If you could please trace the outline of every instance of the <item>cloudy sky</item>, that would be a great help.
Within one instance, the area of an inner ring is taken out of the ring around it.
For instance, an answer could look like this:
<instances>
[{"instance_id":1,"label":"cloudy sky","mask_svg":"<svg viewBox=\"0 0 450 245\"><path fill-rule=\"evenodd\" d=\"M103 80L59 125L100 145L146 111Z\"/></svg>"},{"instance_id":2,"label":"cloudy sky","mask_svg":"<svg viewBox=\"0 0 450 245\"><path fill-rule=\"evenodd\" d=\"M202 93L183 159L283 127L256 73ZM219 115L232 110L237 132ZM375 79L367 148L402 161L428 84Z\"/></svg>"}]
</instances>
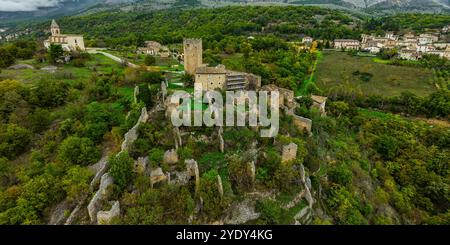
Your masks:
<instances>
[{"instance_id":1,"label":"cloudy sky","mask_svg":"<svg viewBox=\"0 0 450 245\"><path fill-rule=\"evenodd\" d=\"M68 0L0 0L0 11L31 11L36 10L40 7L51 7L56 5L60 2L66 1Z\"/></svg>"}]
</instances>

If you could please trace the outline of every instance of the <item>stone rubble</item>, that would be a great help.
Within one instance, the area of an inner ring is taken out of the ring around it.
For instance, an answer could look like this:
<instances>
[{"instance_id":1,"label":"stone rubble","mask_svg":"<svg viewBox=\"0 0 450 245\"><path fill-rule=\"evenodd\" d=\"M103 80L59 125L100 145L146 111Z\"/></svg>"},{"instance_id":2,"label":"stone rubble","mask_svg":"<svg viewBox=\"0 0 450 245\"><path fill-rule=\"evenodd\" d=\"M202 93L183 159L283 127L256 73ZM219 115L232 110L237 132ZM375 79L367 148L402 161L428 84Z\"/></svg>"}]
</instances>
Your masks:
<instances>
[{"instance_id":1,"label":"stone rubble","mask_svg":"<svg viewBox=\"0 0 450 245\"><path fill-rule=\"evenodd\" d=\"M94 196L89 203L87 209L88 207L88 212L91 222L95 222L96 221L97 213L98 212L102 202L103 201L107 199L107 190L113 183L113 178L108 174L110 173L105 173L101 178L100 182L100 186L98 190L95 194Z\"/></svg>"}]
</instances>

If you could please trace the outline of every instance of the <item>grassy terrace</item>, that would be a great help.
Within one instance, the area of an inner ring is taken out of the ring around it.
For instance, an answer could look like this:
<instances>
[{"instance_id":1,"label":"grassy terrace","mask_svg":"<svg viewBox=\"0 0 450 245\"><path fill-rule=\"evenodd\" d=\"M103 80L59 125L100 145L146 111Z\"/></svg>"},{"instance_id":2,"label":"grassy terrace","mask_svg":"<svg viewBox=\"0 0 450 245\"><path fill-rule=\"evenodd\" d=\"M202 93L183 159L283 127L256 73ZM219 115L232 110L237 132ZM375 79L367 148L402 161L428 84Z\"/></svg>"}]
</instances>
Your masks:
<instances>
[{"instance_id":1,"label":"grassy terrace","mask_svg":"<svg viewBox=\"0 0 450 245\"><path fill-rule=\"evenodd\" d=\"M34 63L32 60L20 61L17 63L29 64L33 65L36 69L12 70L4 69L0 74L0 80L7 79L14 79L22 82L28 84L44 79L47 80L55 80L71 82L82 82L90 79L93 69L101 73L110 73L114 70L120 73L124 71L123 70L118 63L100 54L96 54L92 55L92 59L85 63L85 67L75 67L71 65L67 65L59 66L57 71L54 74L40 69L40 68L51 65L47 63L39 64Z\"/></svg>"},{"instance_id":2,"label":"grassy terrace","mask_svg":"<svg viewBox=\"0 0 450 245\"><path fill-rule=\"evenodd\" d=\"M409 67L388 65L381 62L370 57L363 57L351 56L343 52L325 51L322 58L317 67L316 76L317 85L322 89L326 91L347 81L353 85L359 86L362 92L368 95L373 94L387 96L393 96L401 94L404 91L409 91L421 96L427 95L437 90L431 82L433 76L432 72L428 69ZM355 75L357 72L371 74L372 76L369 81L362 81L359 75Z\"/></svg>"},{"instance_id":3,"label":"grassy terrace","mask_svg":"<svg viewBox=\"0 0 450 245\"><path fill-rule=\"evenodd\" d=\"M144 66L145 64L145 59L146 55L144 54L137 54L133 52L126 52L114 50L106 50L105 52L109 53L118 57L124 58L128 60L128 61L137 65L141 65ZM157 66L162 70L167 70L174 69L170 67L174 65L179 65L179 63L171 57L163 58L155 56L156 61L155 66Z\"/></svg>"}]
</instances>

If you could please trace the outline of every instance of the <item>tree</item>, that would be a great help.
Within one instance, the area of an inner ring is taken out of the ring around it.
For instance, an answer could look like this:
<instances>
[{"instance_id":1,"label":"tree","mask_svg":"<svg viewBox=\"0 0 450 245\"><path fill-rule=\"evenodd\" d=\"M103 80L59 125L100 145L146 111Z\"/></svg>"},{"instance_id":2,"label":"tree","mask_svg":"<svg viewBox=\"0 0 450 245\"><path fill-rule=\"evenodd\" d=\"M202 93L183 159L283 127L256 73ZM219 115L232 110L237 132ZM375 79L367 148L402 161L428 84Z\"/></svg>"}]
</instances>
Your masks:
<instances>
[{"instance_id":1,"label":"tree","mask_svg":"<svg viewBox=\"0 0 450 245\"><path fill-rule=\"evenodd\" d=\"M331 181L338 184L345 186L351 184L352 182L352 173L350 169L344 164L338 164L340 165L331 167L328 173L328 177L329 176Z\"/></svg>"},{"instance_id":2,"label":"tree","mask_svg":"<svg viewBox=\"0 0 450 245\"><path fill-rule=\"evenodd\" d=\"M40 80L35 84L34 89L31 90L30 103L38 105L41 107L45 107L49 108L58 106L64 103L68 93L69 88L68 84L59 81L49 80Z\"/></svg>"},{"instance_id":3,"label":"tree","mask_svg":"<svg viewBox=\"0 0 450 245\"><path fill-rule=\"evenodd\" d=\"M58 59L63 56L64 52L62 46L57 44L50 44L49 51L48 50L49 59L52 63L56 63L57 59Z\"/></svg>"},{"instance_id":4,"label":"tree","mask_svg":"<svg viewBox=\"0 0 450 245\"><path fill-rule=\"evenodd\" d=\"M6 68L14 64L15 60L14 56L6 49L4 48L0 48L0 68Z\"/></svg>"},{"instance_id":5,"label":"tree","mask_svg":"<svg viewBox=\"0 0 450 245\"><path fill-rule=\"evenodd\" d=\"M71 165L81 165L86 166L95 163L100 157L100 152L89 138L82 138L74 136L70 136L63 141L60 146L58 150L58 160L64 164Z\"/></svg>"},{"instance_id":6,"label":"tree","mask_svg":"<svg viewBox=\"0 0 450 245\"><path fill-rule=\"evenodd\" d=\"M150 66L152 66L156 64L156 59L155 57L150 55L146 55L144 61L145 65Z\"/></svg>"},{"instance_id":7,"label":"tree","mask_svg":"<svg viewBox=\"0 0 450 245\"><path fill-rule=\"evenodd\" d=\"M244 161L237 155L231 155L227 160L228 166L227 164L228 174L229 178L232 185L238 192L243 192L251 190L253 183L250 174L251 170L249 168L248 164Z\"/></svg>"},{"instance_id":8,"label":"tree","mask_svg":"<svg viewBox=\"0 0 450 245\"><path fill-rule=\"evenodd\" d=\"M4 157L0 157L0 186L4 186L8 184L12 170L12 166L9 164L8 159ZM0 204L0 208L1 210L1 206Z\"/></svg>"},{"instance_id":9,"label":"tree","mask_svg":"<svg viewBox=\"0 0 450 245\"><path fill-rule=\"evenodd\" d=\"M48 110L39 108L37 108L34 112L29 115L29 119L31 124L31 128L33 131L38 133L42 131L47 128L50 124L52 120L51 119L51 114Z\"/></svg>"},{"instance_id":10,"label":"tree","mask_svg":"<svg viewBox=\"0 0 450 245\"><path fill-rule=\"evenodd\" d=\"M138 81L138 83L145 83L156 84L160 84L163 80L164 82L164 78L160 72L144 72L139 76Z\"/></svg>"},{"instance_id":11,"label":"tree","mask_svg":"<svg viewBox=\"0 0 450 245\"><path fill-rule=\"evenodd\" d=\"M114 179L114 183L118 186L120 190L124 190L127 187L131 180L133 175L134 160L129 156L127 152L123 152L121 153L110 157L109 161L110 167L110 173L113 179Z\"/></svg>"},{"instance_id":12,"label":"tree","mask_svg":"<svg viewBox=\"0 0 450 245\"><path fill-rule=\"evenodd\" d=\"M226 196L221 196L218 191L217 182L217 178L218 172L214 169L203 174L200 181L200 189L199 194L203 201L203 207L202 211L206 214L208 218L216 219L220 217L228 205L229 201Z\"/></svg>"},{"instance_id":13,"label":"tree","mask_svg":"<svg viewBox=\"0 0 450 245\"><path fill-rule=\"evenodd\" d=\"M282 209L280 206L280 204L273 200L269 199L264 199L262 200L257 202L256 205L256 211L260 212L262 214L261 215L260 219L264 221L264 224L271 225L276 224L280 224L280 220L282 215Z\"/></svg>"},{"instance_id":14,"label":"tree","mask_svg":"<svg viewBox=\"0 0 450 245\"><path fill-rule=\"evenodd\" d=\"M77 165L72 167L68 170L66 175L63 177L62 181L63 189L66 193L69 200L74 201L81 201L85 196L89 194L89 188L90 180L93 174L86 168Z\"/></svg>"},{"instance_id":15,"label":"tree","mask_svg":"<svg viewBox=\"0 0 450 245\"><path fill-rule=\"evenodd\" d=\"M90 139L94 142L97 143L101 143L102 140L104 135L108 130L108 126L106 123L102 122L97 122L99 123L88 123L86 124L84 129L83 136L84 136Z\"/></svg>"}]
</instances>

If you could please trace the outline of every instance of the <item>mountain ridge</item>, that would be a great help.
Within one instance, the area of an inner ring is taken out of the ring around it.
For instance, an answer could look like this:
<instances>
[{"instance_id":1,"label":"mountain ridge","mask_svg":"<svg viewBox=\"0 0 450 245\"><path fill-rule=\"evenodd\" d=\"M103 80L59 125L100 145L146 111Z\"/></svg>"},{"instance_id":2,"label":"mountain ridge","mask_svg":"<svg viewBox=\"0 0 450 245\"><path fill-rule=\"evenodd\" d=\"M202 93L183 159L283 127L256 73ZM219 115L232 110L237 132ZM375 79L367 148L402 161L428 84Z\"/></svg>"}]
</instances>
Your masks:
<instances>
[{"instance_id":1,"label":"mountain ridge","mask_svg":"<svg viewBox=\"0 0 450 245\"><path fill-rule=\"evenodd\" d=\"M63 16L97 12L107 10L130 11L147 11L170 8L205 7L219 7L233 5L312 5L329 8L338 8L365 13L370 15L374 15L386 13L411 12L444 13L450 13L450 5L448 0L62 0L52 7L42 7L35 11L0 11L0 20L7 22L23 21L40 18L45 19Z\"/></svg>"}]
</instances>

